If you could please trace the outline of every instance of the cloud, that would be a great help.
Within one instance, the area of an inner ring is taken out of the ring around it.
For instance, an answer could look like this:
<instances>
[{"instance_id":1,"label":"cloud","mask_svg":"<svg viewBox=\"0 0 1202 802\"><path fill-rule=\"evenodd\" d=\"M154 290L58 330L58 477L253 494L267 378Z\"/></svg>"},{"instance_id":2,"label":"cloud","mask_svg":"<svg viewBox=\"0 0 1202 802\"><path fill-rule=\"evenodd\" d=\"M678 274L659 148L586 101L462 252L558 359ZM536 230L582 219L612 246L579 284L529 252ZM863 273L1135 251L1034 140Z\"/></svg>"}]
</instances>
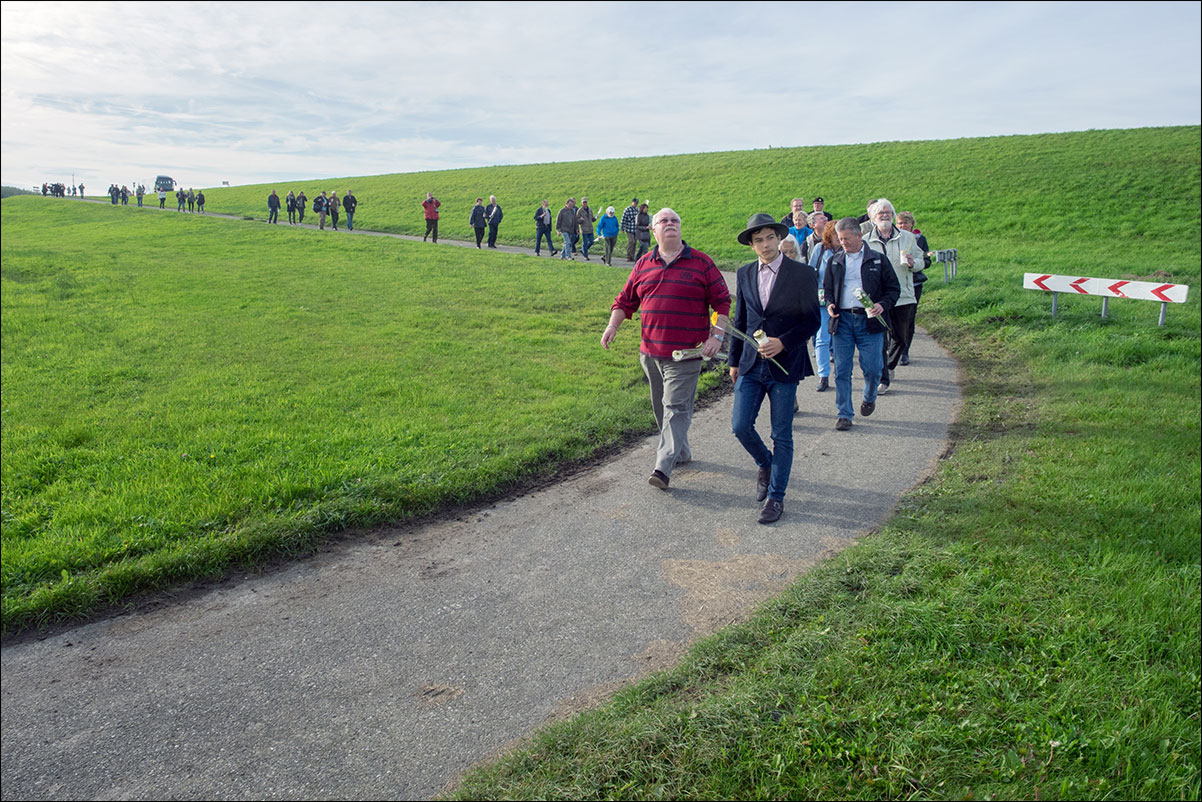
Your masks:
<instances>
[{"instance_id":1,"label":"cloud","mask_svg":"<svg viewBox=\"0 0 1202 802\"><path fill-rule=\"evenodd\" d=\"M1199 4L916 3L610 4L426 3L303 6L214 3L5 3L2 7L2 116L3 180L21 185L66 179L72 170L95 186L166 171L199 185L501 164L780 146L1199 123Z\"/></svg>"}]
</instances>

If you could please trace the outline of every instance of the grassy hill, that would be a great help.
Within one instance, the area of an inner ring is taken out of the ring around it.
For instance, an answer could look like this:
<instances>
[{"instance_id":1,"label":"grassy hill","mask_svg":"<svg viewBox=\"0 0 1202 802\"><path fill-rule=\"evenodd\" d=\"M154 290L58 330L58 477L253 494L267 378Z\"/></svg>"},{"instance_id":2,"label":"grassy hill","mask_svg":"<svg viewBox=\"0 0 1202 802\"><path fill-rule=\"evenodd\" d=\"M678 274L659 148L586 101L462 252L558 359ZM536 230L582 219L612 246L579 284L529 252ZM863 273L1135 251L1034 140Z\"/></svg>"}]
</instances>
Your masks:
<instances>
[{"instance_id":1,"label":"grassy hill","mask_svg":"<svg viewBox=\"0 0 1202 802\"><path fill-rule=\"evenodd\" d=\"M283 198L289 190L303 190L311 198L321 191L353 189L360 202L355 221L363 228L420 235L425 231L420 202L430 190L443 202L439 234L448 238L469 239L468 215L476 197L496 194L505 212L499 239L510 245L534 244L533 210L546 198L557 211L567 197L587 196L596 210L612 204L620 212L632 197L649 198L653 209L669 205L681 214L686 238L728 266L742 262L746 252L733 238L755 210L784 215L792 197L823 195L830 211L858 216L869 199L885 195L900 209L913 210L935 246L955 244L977 268L1019 266L1028 254L1050 248L1064 254L1086 242L1136 238L1142 245L1176 239L1180 228L1197 224L1199 191L1196 174L1199 129L1184 127L749 151L427 172L205 189L208 210L267 218L266 197L274 187ZM1098 247L1092 254L1104 270L1128 269L1126 249Z\"/></svg>"},{"instance_id":2,"label":"grassy hill","mask_svg":"<svg viewBox=\"0 0 1202 802\"><path fill-rule=\"evenodd\" d=\"M960 248L961 276L948 287L933 269L918 319L962 363L966 399L953 450L934 478L906 497L888 526L809 574L749 622L702 642L680 665L621 694L613 703L550 729L520 751L466 779L461 798L1199 798L1202 668L1200 544L1202 329L1199 312L1201 131L1188 127L680 156L298 182L294 188L356 190L361 227L421 234L418 200L431 188L445 201L444 237L467 237L466 212L477 195L497 194L507 211L503 241L530 242L535 202L587 194L598 208L644 196L682 212L687 239L729 265L743 258L733 238L754 210L784 211L791 196L823 194L834 211L853 214L878 194L914 211L933 246ZM576 264L568 275L519 256L472 252L469 268L442 249L145 211L13 197L3 207L3 595L6 632L242 562L310 549L326 534L476 497L645 427L646 407L631 351L599 356L594 341L622 272ZM1053 321L1049 296L1020 289L1027 270L1190 283L1192 295L1157 328L1155 303L1116 300L1101 320L1100 299L1064 298ZM464 380L421 372L423 348L449 354L454 330L497 322L461 368L487 389L485 402L414 391ZM207 190L210 210L265 217L265 186ZM557 441L541 418L597 420L595 428ZM587 393L568 394L561 376L595 375ZM432 318L425 310L455 299L451 314Z\"/></svg>"}]
</instances>

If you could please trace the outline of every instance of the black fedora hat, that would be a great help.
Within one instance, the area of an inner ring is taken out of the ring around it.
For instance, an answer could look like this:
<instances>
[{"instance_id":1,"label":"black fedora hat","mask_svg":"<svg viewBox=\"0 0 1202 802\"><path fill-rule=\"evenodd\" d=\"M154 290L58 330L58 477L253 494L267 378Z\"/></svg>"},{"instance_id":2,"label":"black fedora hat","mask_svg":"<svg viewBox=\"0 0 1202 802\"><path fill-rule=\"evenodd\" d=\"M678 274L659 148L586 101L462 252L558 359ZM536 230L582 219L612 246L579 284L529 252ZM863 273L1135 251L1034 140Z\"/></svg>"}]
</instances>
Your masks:
<instances>
[{"instance_id":1,"label":"black fedora hat","mask_svg":"<svg viewBox=\"0 0 1202 802\"><path fill-rule=\"evenodd\" d=\"M758 230L766 227L774 229L781 239L789 235L789 228L782 223L777 222L772 215L765 213L758 213L750 217L746 229L738 235L738 242L744 245L750 245L750 240L753 233Z\"/></svg>"}]
</instances>

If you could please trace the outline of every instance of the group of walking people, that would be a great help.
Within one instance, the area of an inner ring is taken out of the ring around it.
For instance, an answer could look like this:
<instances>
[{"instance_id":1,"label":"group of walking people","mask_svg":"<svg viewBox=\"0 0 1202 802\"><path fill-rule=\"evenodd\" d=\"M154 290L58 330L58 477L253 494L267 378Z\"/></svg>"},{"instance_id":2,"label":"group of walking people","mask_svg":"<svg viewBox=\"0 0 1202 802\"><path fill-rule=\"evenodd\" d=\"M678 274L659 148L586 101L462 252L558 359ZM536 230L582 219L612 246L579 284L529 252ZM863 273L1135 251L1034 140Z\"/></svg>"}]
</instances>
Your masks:
<instances>
[{"instance_id":1,"label":"group of walking people","mask_svg":"<svg viewBox=\"0 0 1202 802\"><path fill-rule=\"evenodd\" d=\"M322 190L312 203L312 212L318 216L320 230L324 230L327 220L331 222L333 230L337 230L341 214L345 214L347 230L353 230L353 222L358 200L349 188L340 200L335 190L328 193ZM266 200L269 212L268 223L277 224L281 205L287 210L289 224L302 224L310 202L303 190L296 192L290 190L282 202L274 188Z\"/></svg>"},{"instance_id":2,"label":"group of walking people","mask_svg":"<svg viewBox=\"0 0 1202 802\"><path fill-rule=\"evenodd\" d=\"M574 260L577 252L591 262L590 251L599 240L603 248L601 262L612 265L619 235L627 234L626 261L634 262L651 248L651 220L647 203L634 198L619 219L613 206L609 206L602 215L597 215L586 197L582 197L578 206L574 197L568 199L558 213L552 213L549 200L543 200L534 213L535 235L534 253L541 256L545 239L548 256L558 255L561 260ZM468 222L475 234L477 248L482 248L487 230L487 247L496 249L498 228L503 218L503 211L495 195L490 195L488 205L484 204L483 196L477 198L469 214ZM441 201L428 191L422 205L426 227L422 240L437 243ZM557 246L553 234L560 236L561 244Z\"/></svg>"},{"instance_id":3,"label":"group of walking people","mask_svg":"<svg viewBox=\"0 0 1202 802\"><path fill-rule=\"evenodd\" d=\"M184 212L186 207L187 212L204 213L205 197L203 191L196 191L190 188L186 191L181 187L176 190L175 194L177 201L177 211ZM166 191L161 189L157 192L161 208L165 208ZM138 206L142 206L142 197L143 187L139 187Z\"/></svg>"},{"instance_id":4,"label":"group of walking people","mask_svg":"<svg viewBox=\"0 0 1202 802\"><path fill-rule=\"evenodd\" d=\"M728 348L727 365L735 388L731 430L756 465L755 500L761 507L758 522L767 525L781 518L793 458L792 419L797 410L797 385L807 376L818 376L817 391L827 391L834 358L836 431L850 431L855 414L852 396L853 357L858 350L863 380L859 416L873 415L879 396L892 387L895 367L908 365L916 309L929 260L926 241L909 212L897 212L886 198L873 199L862 218L829 219L819 197L808 214L800 197L780 222L767 212L752 215L736 240L751 249L755 258L738 269L733 319L729 289L712 259L683 241L681 217L671 208L660 209L651 220L657 246L639 259L614 303L600 343L608 350L623 322L639 310L641 323L640 360L650 387L652 409L659 431L655 465L647 482L667 491L674 468L693 460L687 437L702 363ZM769 402L772 449L754 428L765 397Z\"/></svg>"}]
</instances>

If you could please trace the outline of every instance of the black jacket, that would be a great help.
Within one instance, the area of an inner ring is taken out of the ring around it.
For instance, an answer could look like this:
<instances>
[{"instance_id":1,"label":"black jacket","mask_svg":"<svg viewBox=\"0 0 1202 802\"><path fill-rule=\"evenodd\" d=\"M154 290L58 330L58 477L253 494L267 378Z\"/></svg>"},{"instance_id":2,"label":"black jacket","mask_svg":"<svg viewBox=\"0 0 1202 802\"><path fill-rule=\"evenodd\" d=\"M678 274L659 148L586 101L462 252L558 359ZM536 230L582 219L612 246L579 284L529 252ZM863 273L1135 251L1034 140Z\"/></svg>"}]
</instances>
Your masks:
<instances>
[{"instance_id":1,"label":"black jacket","mask_svg":"<svg viewBox=\"0 0 1202 802\"><path fill-rule=\"evenodd\" d=\"M469 218L469 225L473 228L483 229L487 226L485 209L483 205L477 204L472 209Z\"/></svg>"},{"instance_id":2,"label":"black jacket","mask_svg":"<svg viewBox=\"0 0 1202 802\"><path fill-rule=\"evenodd\" d=\"M780 382L796 382L815 372L809 358L807 343L818 330L820 323L816 271L809 265L786 258L782 262L766 310L761 307L758 279L758 260L747 264L739 269L737 277L737 303L733 326L753 337L756 330L762 329L767 335L781 339L785 350L775 357L788 373L783 375L780 369L769 363L773 377ZM741 374L750 371L758 357L758 351L740 338L732 336L727 364L738 368Z\"/></svg>"},{"instance_id":3,"label":"black jacket","mask_svg":"<svg viewBox=\"0 0 1202 802\"><path fill-rule=\"evenodd\" d=\"M345 212L352 215L357 206L357 198L351 194L347 193L342 200L342 207Z\"/></svg>"},{"instance_id":4,"label":"black jacket","mask_svg":"<svg viewBox=\"0 0 1202 802\"><path fill-rule=\"evenodd\" d=\"M887 257L863 244L864 256L861 266L861 280L863 291L876 303L880 303L886 313L893 308L900 296L901 288L896 274ZM831 259L827 266L824 283L824 294L828 304L834 304L837 309L841 307L840 300L844 285L847 253L839 250ZM877 318L868 318L868 330L873 333L885 331L883 325Z\"/></svg>"}]
</instances>

